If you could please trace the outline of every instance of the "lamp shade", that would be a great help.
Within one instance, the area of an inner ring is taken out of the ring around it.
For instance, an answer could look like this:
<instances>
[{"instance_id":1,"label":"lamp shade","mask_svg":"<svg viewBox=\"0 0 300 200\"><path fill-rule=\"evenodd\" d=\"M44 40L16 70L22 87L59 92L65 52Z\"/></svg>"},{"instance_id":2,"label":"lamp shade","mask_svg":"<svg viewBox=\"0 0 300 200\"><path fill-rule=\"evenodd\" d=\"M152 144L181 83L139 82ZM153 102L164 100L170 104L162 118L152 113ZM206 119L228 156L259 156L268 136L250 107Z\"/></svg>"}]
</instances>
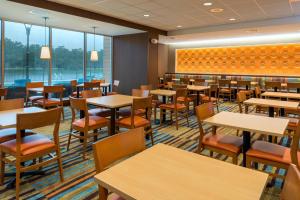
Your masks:
<instances>
[{"instance_id":1,"label":"lamp shade","mask_svg":"<svg viewBox=\"0 0 300 200\"><path fill-rule=\"evenodd\" d=\"M42 59L48 60L51 59L50 50L48 46L44 46L41 48L41 52L40 57Z\"/></svg>"},{"instance_id":2,"label":"lamp shade","mask_svg":"<svg viewBox=\"0 0 300 200\"><path fill-rule=\"evenodd\" d=\"M98 52L96 51L92 51L91 54L91 59L90 57L91 61L98 61Z\"/></svg>"}]
</instances>

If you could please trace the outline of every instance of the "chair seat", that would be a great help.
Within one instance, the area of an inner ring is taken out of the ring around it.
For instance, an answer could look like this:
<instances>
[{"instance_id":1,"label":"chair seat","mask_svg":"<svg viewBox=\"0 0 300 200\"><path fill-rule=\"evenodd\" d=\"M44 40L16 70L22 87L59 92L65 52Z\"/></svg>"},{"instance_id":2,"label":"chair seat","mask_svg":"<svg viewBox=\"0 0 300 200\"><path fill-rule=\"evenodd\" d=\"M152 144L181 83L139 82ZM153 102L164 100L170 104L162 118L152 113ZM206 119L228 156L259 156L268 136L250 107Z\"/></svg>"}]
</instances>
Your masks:
<instances>
[{"instance_id":1,"label":"chair seat","mask_svg":"<svg viewBox=\"0 0 300 200\"><path fill-rule=\"evenodd\" d=\"M21 139L20 150L21 148L21 155L25 156L28 155L33 154L50 149L55 148L55 143L51 140L45 136L39 134L35 134L35 135L26 136ZM17 143L16 145L16 139L14 139L0 144L0 148L5 152L10 153L14 155L16 152Z\"/></svg>"},{"instance_id":2,"label":"chair seat","mask_svg":"<svg viewBox=\"0 0 300 200\"><path fill-rule=\"evenodd\" d=\"M221 93L231 93L231 89L227 88L222 88L218 91Z\"/></svg>"},{"instance_id":3,"label":"chair seat","mask_svg":"<svg viewBox=\"0 0 300 200\"><path fill-rule=\"evenodd\" d=\"M204 102L211 102L209 101L213 102L217 102L217 98L213 97L209 98L209 96L202 96L201 98L202 102L206 103Z\"/></svg>"},{"instance_id":4,"label":"chair seat","mask_svg":"<svg viewBox=\"0 0 300 200\"><path fill-rule=\"evenodd\" d=\"M178 110L182 110L187 108L186 107L184 104L175 104L177 105L173 104L169 103L171 104L164 104L160 105L161 110L162 109L173 110L175 109L176 106Z\"/></svg>"},{"instance_id":5,"label":"chair seat","mask_svg":"<svg viewBox=\"0 0 300 200\"><path fill-rule=\"evenodd\" d=\"M3 143L10 140L16 139L16 128L7 128L9 129L4 129L0 130L0 143ZM35 134L32 131L28 130L26 130L25 133L25 135L30 135Z\"/></svg>"},{"instance_id":6,"label":"chair seat","mask_svg":"<svg viewBox=\"0 0 300 200\"><path fill-rule=\"evenodd\" d=\"M253 90L247 90L245 89L243 90L244 89L238 91L244 93L248 95L253 94Z\"/></svg>"},{"instance_id":7,"label":"chair seat","mask_svg":"<svg viewBox=\"0 0 300 200\"><path fill-rule=\"evenodd\" d=\"M104 126L108 124L109 122L109 120L103 117L95 116L89 116L89 122L88 126L91 127L100 125L98 126ZM72 123L72 125L77 127L84 128L85 126L85 118L80 119L76 120Z\"/></svg>"},{"instance_id":8,"label":"chair seat","mask_svg":"<svg viewBox=\"0 0 300 200\"><path fill-rule=\"evenodd\" d=\"M289 164L293 161L291 161L290 148L285 147L280 145L267 142L263 141L256 141L252 146L247 152L247 156L249 156L267 160L281 163L285 164ZM300 158L300 152L298 152L298 161Z\"/></svg>"},{"instance_id":9,"label":"chair seat","mask_svg":"<svg viewBox=\"0 0 300 200\"><path fill-rule=\"evenodd\" d=\"M42 106L50 107L52 106L56 106L61 104L60 100L58 99L48 98L50 99L45 99L45 102L44 99L40 99L36 101L36 103Z\"/></svg>"},{"instance_id":10,"label":"chair seat","mask_svg":"<svg viewBox=\"0 0 300 200\"><path fill-rule=\"evenodd\" d=\"M112 193L108 195L107 200L126 200L124 199L115 193Z\"/></svg>"},{"instance_id":11,"label":"chair seat","mask_svg":"<svg viewBox=\"0 0 300 200\"><path fill-rule=\"evenodd\" d=\"M27 98L29 99L29 101L33 102L39 100L39 99L43 99L45 97L41 96L31 96Z\"/></svg>"},{"instance_id":12,"label":"chair seat","mask_svg":"<svg viewBox=\"0 0 300 200\"><path fill-rule=\"evenodd\" d=\"M191 97L187 97L186 100L188 102L192 102L196 99L194 97L190 96ZM177 101L182 102L186 101L185 100L185 97L179 97L178 96Z\"/></svg>"},{"instance_id":13,"label":"chair seat","mask_svg":"<svg viewBox=\"0 0 300 200\"><path fill-rule=\"evenodd\" d=\"M208 135L205 135L202 141L203 144L209 146L216 148L221 149L232 152L237 154L238 153L241 151L241 147L243 143L243 139L240 137L229 135L224 135L214 134L216 135L210 134L206 134Z\"/></svg>"},{"instance_id":14,"label":"chair seat","mask_svg":"<svg viewBox=\"0 0 300 200\"><path fill-rule=\"evenodd\" d=\"M111 115L111 111L109 109L101 108L96 108L88 110L88 114L91 116L96 116L105 117L109 117Z\"/></svg>"},{"instance_id":15,"label":"chair seat","mask_svg":"<svg viewBox=\"0 0 300 200\"><path fill-rule=\"evenodd\" d=\"M142 127L149 126L151 122L148 120L142 117L138 116L134 116L134 127L139 128L137 127ZM126 118L122 118L117 121L117 123L119 126L130 127L131 127L131 117L124 117Z\"/></svg>"},{"instance_id":16,"label":"chair seat","mask_svg":"<svg viewBox=\"0 0 300 200\"><path fill-rule=\"evenodd\" d=\"M153 99L152 102L153 107L158 107L164 103L156 99Z\"/></svg>"}]
</instances>

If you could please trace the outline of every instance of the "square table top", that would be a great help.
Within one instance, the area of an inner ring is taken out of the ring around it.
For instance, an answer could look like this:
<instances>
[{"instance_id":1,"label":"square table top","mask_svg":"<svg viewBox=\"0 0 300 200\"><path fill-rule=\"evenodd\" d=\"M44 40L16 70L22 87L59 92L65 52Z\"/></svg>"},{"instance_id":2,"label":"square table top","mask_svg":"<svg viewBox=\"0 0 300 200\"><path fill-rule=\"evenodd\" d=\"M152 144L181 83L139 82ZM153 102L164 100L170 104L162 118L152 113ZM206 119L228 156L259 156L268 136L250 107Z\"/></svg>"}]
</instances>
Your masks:
<instances>
[{"instance_id":1,"label":"square table top","mask_svg":"<svg viewBox=\"0 0 300 200\"><path fill-rule=\"evenodd\" d=\"M247 99L249 100L244 101L244 104L249 105L257 105L271 107L278 108L293 109L297 109L299 105L299 102L285 101L269 99L253 98Z\"/></svg>"},{"instance_id":2,"label":"square table top","mask_svg":"<svg viewBox=\"0 0 300 200\"><path fill-rule=\"evenodd\" d=\"M30 113L46 111L44 109L37 107L27 107L25 108L16 109L10 110L0 111L0 129L9 128L15 127L16 125L16 115L20 113Z\"/></svg>"},{"instance_id":3,"label":"square table top","mask_svg":"<svg viewBox=\"0 0 300 200\"><path fill-rule=\"evenodd\" d=\"M140 98L138 97L131 96L125 95L111 95L107 96L104 96L91 98L87 98L87 103L92 105L104 107L109 108L118 108L127 106L131 106L134 98Z\"/></svg>"},{"instance_id":4,"label":"square table top","mask_svg":"<svg viewBox=\"0 0 300 200\"><path fill-rule=\"evenodd\" d=\"M96 175L95 176L95 181L109 190L121 195L124 199L163 200L169 200L173 199L184 200L215 199L219 200L236 199L252 200L260 198L268 179L268 174L249 169L214 159L173 147L163 144L158 144Z\"/></svg>"},{"instance_id":5,"label":"square table top","mask_svg":"<svg viewBox=\"0 0 300 200\"><path fill-rule=\"evenodd\" d=\"M261 94L261 96L270 97L285 98L290 99L288 98L293 99L300 99L300 95L299 93L295 93L281 92L265 92Z\"/></svg>"},{"instance_id":6,"label":"square table top","mask_svg":"<svg viewBox=\"0 0 300 200\"><path fill-rule=\"evenodd\" d=\"M188 85L187 88L188 90L197 91L201 91L208 90L211 88L208 86L202 86L192 85Z\"/></svg>"},{"instance_id":7,"label":"square table top","mask_svg":"<svg viewBox=\"0 0 300 200\"><path fill-rule=\"evenodd\" d=\"M254 86L259 84L259 83L255 81L251 81L250 84ZM236 85L237 85L237 81L231 81L231 84Z\"/></svg>"},{"instance_id":8,"label":"square table top","mask_svg":"<svg viewBox=\"0 0 300 200\"><path fill-rule=\"evenodd\" d=\"M100 86L103 87L109 87L110 85L110 83L100 83ZM80 83L82 84L77 84L76 87L84 87L84 83Z\"/></svg>"},{"instance_id":9,"label":"square table top","mask_svg":"<svg viewBox=\"0 0 300 200\"><path fill-rule=\"evenodd\" d=\"M288 125L289 121L288 119L278 118L273 118L271 117L254 115L241 113L225 112L223 111L205 120L204 121L204 122L212 125L236 129L246 131L253 132L261 134L277 136L282 137Z\"/></svg>"},{"instance_id":10,"label":"square table top","mask_svg":"<svg viewBox=\"0 0 300 200\"><path fill-rule=\"evenodd\" d=\"M156 90L152 90L151 89L150 94L161 96L172 96L176 95L176 91L171 90L157 89Z\"/></svg>"}]
</instances>

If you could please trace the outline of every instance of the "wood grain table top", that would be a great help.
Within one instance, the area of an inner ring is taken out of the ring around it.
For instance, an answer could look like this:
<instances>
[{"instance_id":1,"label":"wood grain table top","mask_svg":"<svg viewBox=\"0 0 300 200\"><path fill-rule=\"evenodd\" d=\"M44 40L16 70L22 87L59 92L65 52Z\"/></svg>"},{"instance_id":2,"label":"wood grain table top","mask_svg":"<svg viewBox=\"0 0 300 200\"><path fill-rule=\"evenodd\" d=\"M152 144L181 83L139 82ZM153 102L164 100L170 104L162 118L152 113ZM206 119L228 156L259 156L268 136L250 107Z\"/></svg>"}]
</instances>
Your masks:
<instances>
[{"instance_id":1,"label":"wood grain table top","mask_svg":"<svg viewBox=\"0 0 300 200\"><path fill-rule=\"evenodd\" d=\"M150 94L161 96L174 96L176 93L176 91L171 90L157 89L156 90L152 90L151 89Z\"/></svg>"},{"instance_id":2,"label":"wood grain table top","mask_svg":"<svg viewBox=\"0 0 300 200\"><path fill-rule=\"evenodd\" d=\"M192 85L188 85L187 88L188 90L195 91L203 91L208 90L211 88L208 86L202 86Z\"/></svg>"},{"instance_id":3,"label":"wood grain table top","mask_svg":"<svg viewBox=\"0 0 300 200\"><path fill-rule=\"evenodd\" d=\"M282 108L289 109L297 109L299 105L299 102L285 101L269 99L253 98L247 99L249 100L244 101L244 104L249 105L258 105L266 107Z\"/></svg>"},{"instance_id":4,"label":"wood grain table top","mask_svg":"<svg viewBox=\"0 0 300 200\"><path fill-rule=\"evenodd\" d=\"M140 98L126 95L110 95L108 96L97 97L91 98L87 98L87 103L92 105L104 107L109 108L118 108L127 106L131 106L134 98Z\"/></svg>"},{"instance_id":5,"label":"wood grain table top","mask_svg":"<svg viewBox=\"0 0 300 200\"><path fill-rule=\"evenodd\" d=\"M261 94L261 96L270 97L284 98L291 99L300 99L300 95L299 93L295 93L281 92L265 92Z\"/></svg>"},{"instance_id":6,"label":"wood grain table top","mask_svg":"<svg viewBox=\"0 0 300 200\"><path fill-rule=\"evenodd\" d=\"M241 113L225 112L223 111L205 120L204 121L204 122L215 126L231 128L246 131L253 132L261 134L277 136L282 137L288 125L289 121L288 119L279 118L275 118L264 116L260 116L248 114Z\"/></svg>"},{"instance_id":7,"label":"wood grain table top","mask_svg":"<svg viewBox=\"0 0 300 200\"><path fill-rule=\"evenodd\" d=\"M100 86L103 87L109 87L110 85L110 83L100 83ZM76 87L82 88L83 86L84 88L84 83L76 85Z\"/></svg>"},{"instance_id":8,"label":"wood grain table top","mask_svg":"<svg viewBox=\"0 0 300 200\"><path fill-rule=\"evenodd\" d=\"M176 148L163 144L158 144L96 175L95 180L96 182L109 190L121 195L124 199L163 200L171 200L175 199L180 200L199 200L203 199L218 200L229 200L227 199L237 200L241 199L246 200L259 200L267 182L268 174L235 165Z\"/></svg>"},{"instance_id":9,"label":"wood grain table top","mask_svg":"<svg viewBox=\"0 0 300 200\"><path fill-rule=\"evenodd\" d=\"M16 125L16 115L20 113L30 113L46 111L44 109L36 107L25 107L27 108L16 109L10 110L0 111L0 129L9 128L15 127Z\"/></svg>"}]
</instances>

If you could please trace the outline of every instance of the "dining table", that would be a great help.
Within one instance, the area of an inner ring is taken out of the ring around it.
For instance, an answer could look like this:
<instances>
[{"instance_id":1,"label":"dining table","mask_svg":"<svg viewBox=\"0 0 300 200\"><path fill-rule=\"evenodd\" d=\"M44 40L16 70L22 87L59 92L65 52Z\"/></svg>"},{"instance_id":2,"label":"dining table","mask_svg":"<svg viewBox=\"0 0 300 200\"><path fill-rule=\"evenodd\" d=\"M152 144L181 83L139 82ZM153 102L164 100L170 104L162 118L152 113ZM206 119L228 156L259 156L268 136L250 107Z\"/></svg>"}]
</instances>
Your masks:
<instances>
[{"instance_id":1,"label":"dining table","mask_svg":"<svg viewBox=\"0 0 300 200\"><path fill-rule=\"evenodd\" d=\"M196 94L196 104L198 107L200 100L200 92L206 91L210 89L210 86L204 86L192 85L188 85L187 88L189 91L193 91L196 92L197 96Z\"/></svg>"},{"instance_id":2,"label":"dining table","mask_svg":"<svg viewBox=\"0 0 300 200\"><path fill-rule=\"evenodd\" d=\"M149 200L171 200L175 199L180 200L218 199L219 200L237 199L250 200L260 200L268 179L268 174L258 171L253 170L215 159L177 148L164 144L158 144L118 163L98 174L93 177L96 183L127 200L134 200L138 199Z\"/></svg>"},{"instance_id":3,"label":"dining table","mask_svg":"<svg viewBox=\"0 0 300 200\"><path fill-rule=\"evenodd\" d=\"M111 84L109 83L100 83L100 86L103 90L104 95L107 95L108 92L111 91ZM84 83L80 83L82 84L77 84L76 87L76 97L79 98L80 96L80 89L81 91L84 87Z\"/></svg>"}]
</instances>

